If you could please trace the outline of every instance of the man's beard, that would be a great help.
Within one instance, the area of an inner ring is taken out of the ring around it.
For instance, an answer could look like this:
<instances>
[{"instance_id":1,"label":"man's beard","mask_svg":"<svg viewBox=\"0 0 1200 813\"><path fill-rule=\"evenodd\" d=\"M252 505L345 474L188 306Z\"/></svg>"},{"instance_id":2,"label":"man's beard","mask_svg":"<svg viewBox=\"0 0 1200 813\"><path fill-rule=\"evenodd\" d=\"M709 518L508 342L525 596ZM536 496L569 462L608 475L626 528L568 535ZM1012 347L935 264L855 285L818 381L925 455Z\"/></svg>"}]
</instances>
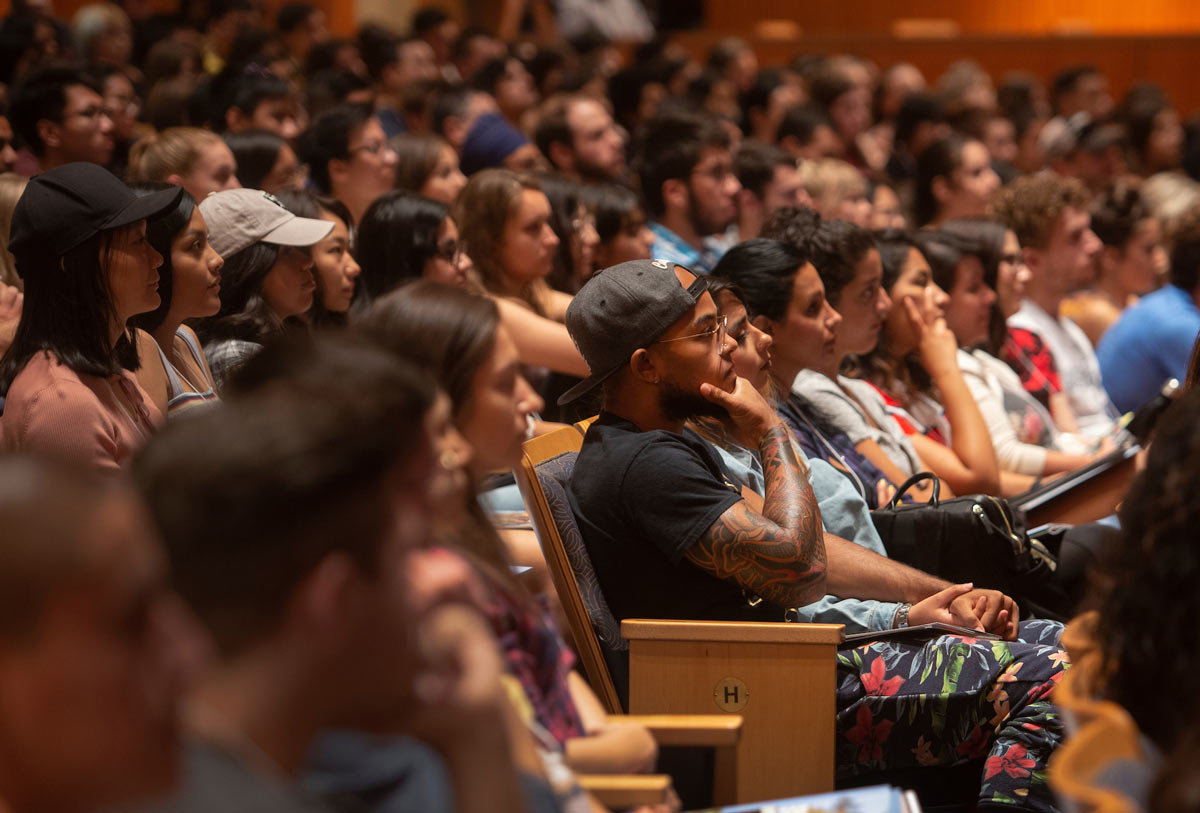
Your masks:
<instances>
[{"instance_id":1,"label":"man's beard","mask_svg":"<svg viewBox=\"0 0 1200 813\"><path fill-rule=\"evenodd\" d=\"M614 173L610 169L576 155L576 171L583 182L588 183L610 183L619 182L626 173L626 167L621 167Z\"/></svg>"},{"instance_id":2,"label":"man's beard","mask_svg":"<svg viewBox=\"0 0 1200 813\"><path fill-rule=\"evenodd\" d=\"M695 195L689 188L688 205L688 215L689 221L698 234L704 237L717 234L724 233L735 220L736 216L726 222L715 222L711 219L705 218Z\"/></svg>"},{"instance_id":3,"label":"man's beard","mask_svg":"<svg viewBox=\"0 0 1200 813\"><path fill-rule=\"evenodd\" d=\"M729 417L725 408L705 398L697 391L683 389L663 380L659 386L658 394L659 406L664 416L674 421L684 421L695 418L709 417L721 420Z\"/></svg>"}]
</instances>

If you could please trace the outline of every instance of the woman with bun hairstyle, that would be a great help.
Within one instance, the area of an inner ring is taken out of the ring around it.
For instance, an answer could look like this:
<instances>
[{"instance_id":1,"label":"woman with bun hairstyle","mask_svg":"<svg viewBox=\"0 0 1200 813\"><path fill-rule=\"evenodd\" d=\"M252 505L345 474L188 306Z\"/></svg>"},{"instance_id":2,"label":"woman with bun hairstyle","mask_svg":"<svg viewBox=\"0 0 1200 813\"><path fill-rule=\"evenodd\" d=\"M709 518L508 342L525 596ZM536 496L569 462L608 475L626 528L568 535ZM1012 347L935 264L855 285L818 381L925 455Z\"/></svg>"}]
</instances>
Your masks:
<instances>
[{"instance_id":1,"label":"woman with bun hairstyle","mask_svg":"<svg viewBox=\"0 0 1200 813\"><path fill-rule=\"evenodd\" d=\"M234 155L221 137L210 131L193 127L173 127L138 140L130 150L128 176L129 182L164 182L181 186L200 202L211 192L240 187Z\"/></svg>"},{"instance_id":2,"label":"woman with bun hairstyle","mask_svg":"<svg viewBox=\"0 0 1200 813\"><path fill-rule=\"evenodd\" d=\"M261 190L236 189L219 192L201 201L198 207L209 227L212 246L225 261L221 271L220 308L216 315L197 322L196 328L219 391L224 379L272 338L283 332L286 320L304 315L312 306L316 286L310 247L328 236L334 227L332 222L299 217L287 210L277 198Z\"/></svg>"},{"instance_id":3,"label":"woman with bun hairstyle","mask_svg":"<svg viewBox=\"0 0 1200 813\"><path fill-rule=\"evenodd\" d=\"M33 177L13 213L10 248L24 285L24 308L12 343L0 361L0 397L4 398L0 429L0 449L57 455L97 469L115 470L123 466L163 420L161 414L129 371L139 367L136 343L127 324L131 317L160 307L158 268L163 260L146 239L147 221L175 208L183 191L175 187L138 198L129 188L97 164L71 162Z\"/></svg>"}]
</instances>

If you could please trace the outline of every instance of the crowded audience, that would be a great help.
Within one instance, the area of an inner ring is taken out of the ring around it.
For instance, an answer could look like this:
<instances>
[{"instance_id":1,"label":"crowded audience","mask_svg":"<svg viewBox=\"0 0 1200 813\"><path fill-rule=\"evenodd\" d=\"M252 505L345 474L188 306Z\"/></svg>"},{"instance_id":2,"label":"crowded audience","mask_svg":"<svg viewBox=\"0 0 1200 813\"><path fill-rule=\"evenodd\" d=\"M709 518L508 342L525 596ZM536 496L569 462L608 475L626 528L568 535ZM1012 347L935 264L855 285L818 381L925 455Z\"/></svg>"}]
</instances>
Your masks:
<instances>
[{"instance_id":1,"label":"crowded audience","mask_svg":"<svg viewBox=\"0 0 1200 813\"><path fill-rule=\"evenodd\" d=\"M178 15L98 1L59 21L44 4L15 3L0 29L0 810L604 811L582 776L654 773L661 754L645 722L611 715L563 612L548 539L535 532L528 487L516 485L525 443L588 417L567 486L572 544L606 613L622 618L837 624L870 637L937 622L930 635L855 642L836 654L836 782L935 785L941 768L971 774L956 805L1034 811L1064 810L1046 773L1069 734L1053 694L1078 651L1102 662L1087 691L1128 709L1149 750L1132 809L1195 809L1190 602L1180 602L1145 643L1139 626L1190 583L1189 500L1200 398L1200 124L1153 82L1117 89L1094 64L994 77L969 58L933 77L909 62L801 53L785 64L762 64L752 42L726 37L695 53L654 29L641 3L613 3L612 20L580 3L502 10L496 31L465 25L439 6L417 7L406 32L372 22L346 33L311 3L216 0ZM950 546L952 496L1001 506L1015 558L1051 574L1056 601L1024 604L1022 584L996 590L981 565L974 583L899 554L883 514L923 511L932 545ZM1056 487L1091 513L1043 507ZM1121 486L1088 492L1090 477L1121 471ZM684 803L672 794L640 813L675 813ZM1027 533L1025 506L1050 525Z\"/></svg>"}]
</instances>

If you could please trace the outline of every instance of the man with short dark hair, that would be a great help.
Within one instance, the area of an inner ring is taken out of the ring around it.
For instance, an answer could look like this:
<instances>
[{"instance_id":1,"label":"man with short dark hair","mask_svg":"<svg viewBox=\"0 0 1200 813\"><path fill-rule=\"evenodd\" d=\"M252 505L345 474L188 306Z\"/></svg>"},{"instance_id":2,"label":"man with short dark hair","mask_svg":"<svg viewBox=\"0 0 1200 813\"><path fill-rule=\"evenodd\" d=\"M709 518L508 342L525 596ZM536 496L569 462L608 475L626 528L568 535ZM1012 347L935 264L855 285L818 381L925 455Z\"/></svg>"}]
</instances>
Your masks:
<instances>
[{"instance_id":1,"label":"man with short dark hair","mask_svg":"<svg viewBox=\"0 0 1200 813\"><path fill-rule=\"evenodd\" d=\"M478 119L485 114L499 111L495 101L489 94L461 85L447 87L437 94L432 105L432 125L435 132L442 137L460 154L468 136Z\"/></svg>"},{"instance_id":2,"label":"man with short dark hair","mask_svg":"<svg viewBox=\"0 0 1200 813\"><path fill-rule=\"evenodd\" d=\"M1200 332L1200 209L1191 209L1178 220L1173 230L1169 283L1143 297L1134 305L1124 310L1120 317L1103 335L1097 347L1097 355L1105 388L1118 409L1124 412L1135 409L1153 398L1168 378L1175 378L1182 384L1187 378L1189 363Z\"/></svg>"},{"instance_id":3,"label":"man with short dark hair","mask_svg":"<svg viewBox=\"0 0 1200 813\"><path fill-rule=\"evenodd\" d=\"M276 76L267 74L248 73L234 77L228 77L228 88L214 88L214 94L217 98L212 119L215 131L236 133L248 130L264 130L273 132L290 142L300 134L300 112L294 90L288 82Z\"/></svg>"},{"instance_id":4,"label":"man with short dark hair","mask_svg":"<svg viewBox=\"0 0 1200 813\"><path fill-rule=\"evenodd\" d=\"M780 148L747 139L742 143L734 157L734 171L741 186L737 199L738 206L737 237L738 242L758 237L766 220L782 207L813 206L812 200L803 186L795 161Z\"/></svg>"},{"instance_id":5,"label":"man with short dark hair","mask_svg":"<svg viewBox=\"0 0 1200 813\"><path fill-rule=\"evenodd\" d=\"M1061 71L1054 77L1051 87L1051 103L1056 115L1064 119L1083 111L1093 120L1102 120L1112 112L1113 100L1109 92L1108 81L1104 73L1094 65L1084 64L1069 67Z\"/></svg>"},{"instance_id":6,"label":"man with short dark hair","mask_svg":"<svg viewBox=\"0 0 1200 813\"><path fill-rule=\"evenodd\" d=\"M568 179L586 183L609 183L622 181L627 171L625 152L625 140L604 104L592 97L580 94L570 94L552 99L543 107L534 131L534 142L545 157Z\"/></svg>"},{"instance_id":7,"label":"man with short dark hair","mask_svg":"<svg viewBox=\"0 0 1200 813\"><path fill-rule=\"evenodd\" d=\"M386 352L345 341L297 341L266 348L232 380L221 407L169 428L147 447L134 472L165 540L179 592L211 635L217 656L189 695L187 770L179 791L155 811L314 811L326 809L295 785L320 734L336 729L358 733L356 755L363 760L403 731L427 740L444 758L459 809L518 811L524 804L508 748L498 659L484 619L467 600L468 570L456 554L429 544L436 502L447 477L435 468L440 440L427 416L436 396L424 375ZM361 806L387 798L405 779L390 763L345 795Z\"/></svg>"},{"instance_id":8,"label":"man with short dark hair","mask_svg":"<svg viewBox=\"0 0 1200 813\"><path fill-rule=\"evenodd\" d=\"M432 48L422 39L416 37L402 38L390 36L380 28L365 29L360 35L362 55L369 74L375 86L376 100L376 113L388 139L407 130L403 114L408 89L417 83L436 80L439 75Z\"/></svg>"},{"instance_id":9,"label":"man with short dark hair","mask_svg":"<svg viewBox=\"0 0 1200 813\"><path fill-rule=\"evenodd\" d=\"M1125 155L1127 140L1124 128L1115 122L1094 121L1085 113L1077 113L1067 119L1056 119L1046 124L1040 136L1047 165L1064 178L1076 178L1083 182L1093 194L1102 195L1127 169Z\"/></svg>"},{"instance_id":10,"label":"man with short dark hair","mask_svg":"<svg viewBox=\"0 0 1200 813\"><path fill-rule=\"evenodd\" d=\"M201 57L203 70L213 76L221 74L232 54L234 43L239 32L256 23L259 17L259 11L251 0L211 0L208 4L208 16L206 22L204 44Z\"/></svg>"},{"instance_id":11,"label":"man with short dark hair","mask_svg":"<svg viewBox=\"0 0 1200 813\"><path fill-rule=\"evenodd\" d=\"M637 164L654 238L652 256L679 264L701 273L709 273L730 245L724 233L737 220L736 198L740 185L733 171L730 134L715 118L687 113L670 113L657 117L648 124L641 140Z\"/></svg>"},{"instance_id":12,"label":"man with short dark hair","mask_svg":"<svg viewBox=\"0 0 1200 813\"><path fill-rule=\"evenodd\" d=\"M184 632L178 626L177 600L169 594L163 553L141 503L124 482L58 463L9 454L0 460L0 668L0 808L12 811L88 811L137 801L168 790L177 777L178 703L183 688Z\"/></svg>"},{"instance_id":13,"label":"man with short dark hair","mask_svg":"<svg viewBox=\"0 0 1200 813\"><path fill-rule=\"evenodd\" d=\"M459 78L450 61L454 45L459 36L460 26L444 9L434 6L427 6L420 9L413 15L411 30L413 35L425 41L433 51L434 59L444 79L449 81Z\"/></svg>"},{"instance_id":14,"label":"man with short dark hair","mask_svg":"<svg viewBox=\"0 0 1200 813\"><path fill-rule=\"evenodd\" d=\"M790 107L785 113L778 129L778 144L796 160L817 160L823 158L841 156L842 146L831 121L826 114L813 105L807 104Z\"/></svg>"},{"instance_id":15,"label":"man with short dark hair","mask_svg":"<svg viewBox=\"0 0 1200 813\"><path fill-rule=\"evenodd\" d=\"M298 70L303 66L310 50L314 45L326 42L329 38L324 11L307 2L287 2L279 8L276 18L276 28L294 66Z\"/></svg>"},{"instance_id":16,"label":"man with short dark hair","mask_svg":"<svg viewBox=\"0 0 1200 813\"><path fill-rule=\"evenodd\" d=\"M478 27L467 27L460 34L454 44L452 55L452 60L461 81L470 82L481 67L492 60L504 58L508 52L504 42L486 29Z\"/></svg>"},{"instance_id":17,"label":"man with short dark hair","mask_svg":"<svg viewBox=\"0 0 1200 813\"><path fill-rule=\"evenodd\" d=\"M323 194L331 195L348 207L356 223L360 221L371 203L394 187L397 156L385 137L381 124L368 105L340 104L323 111L297 141L297 155L309 168L309 177L314 187Z\"/></svg>"},{"instance_id":18,"label":"man with short dark hair","mask_svg":"<svg viewBox=\"0 0 1200 813\"><path fill-rule=\"evenodd\" d=\"M113 152L113 123L105 108L100 90L82 70L69 66L55 65L35 69L25 76L13 90L9 104L9 120L17 135L36 160L36 165L29 174L46 171L62 164L81 161L107 165Z\"/></svg>"}]
</instances>

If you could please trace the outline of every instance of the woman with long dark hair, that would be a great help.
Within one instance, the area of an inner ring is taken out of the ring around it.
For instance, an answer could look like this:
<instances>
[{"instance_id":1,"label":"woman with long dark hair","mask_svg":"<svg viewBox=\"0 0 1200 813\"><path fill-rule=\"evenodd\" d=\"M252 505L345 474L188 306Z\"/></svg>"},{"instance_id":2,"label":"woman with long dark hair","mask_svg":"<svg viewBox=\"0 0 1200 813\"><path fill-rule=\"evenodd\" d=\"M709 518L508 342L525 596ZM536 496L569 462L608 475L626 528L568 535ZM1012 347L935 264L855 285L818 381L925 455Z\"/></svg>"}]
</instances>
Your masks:
<instances>
[{"instance_id":1,"label":"woman with long dark hair","mask_svg":"<svg viewBox=\"0 0 1200 813\"><path fill-rule=\"evenodd\" d=\"M648 227L644 204L637 193L623 186L613 184L604 186L588 186L583 188L583 197L592 212L598 241L594 254L594 264L597 269L607 268L630 260L652 258L653 233Z\"/></svg>"},{"instance_id":2,"label":"woman with long dark hair","mask_svg":"<svg viewBox=\"0 0 1200 813\"><path fill-rule=\"evenodd\" d=\"M983 217L948 221L938 232L954 239L953 249L930 253L931 263L934 279L950 293L945 317L960 346L958 364L987 424L1002 472L1037 477L1073 469L1091 462L1099 446L1095 441L1059 431L1049 411L1023 387L1017 374L999 356L1007 336L1006 318L1018 311L1030 272L1024 263L1016 235L1000 223Z\"/></svg>"},{"instance_id":3,"label":"woman with long dark hair","mask_svg":"<svg viewBox=\"0 0 1200 813\"><path fill-rule=\"evenodd\" d=\"M10 248L24 285L24 307L13 341L0 361L0 397L5 398L0 425L0 449L61 455L95 468L114 469L124 465L163 419L130 371L139 368L136 342L126 323L135 315L159 308L158 270L163 260L146 239L146 221L175 207L183 190L175 188L140 198L107 171L95 164L71 163L45 172L33 178L13 213Z\"/></svg>"},{"instance_id":4,"label":"woman with long dark hair","mask_svg":"<svg viewBox=\"0 0 1200 813\"><path fill-rule=\"evenodd\" d=\"M130 326L137 328L143 363L138 372L139 382L168 417L195 404L216 399L215 386L198 338L184 320L213 316L220 309L220 271L224 262L210 244L207 225L194 199L185 190L175 207L147 225L147 240L164 259L159 271L160 307L130 319ZM145 196L172 186L147 182L133 186L136 193Z\"/></svg>"},{"instance_id":5,"label":"woman with long dark hair","mask_svg":"<svg viewBox=\"0 0 1200 813\"><path fill-rule=\"evenodd\" d=\"M550 225L559 241L553 257L553 268L546 281L555 289L573 296L593 273L595 253L599 240L592 211L585 201L582 185L559 177L545 176L539 180L551 207Z\"/></svg>"},{"instance_id":6,"label":"woman with long dark hair","mask_svg":"<svg viewBox=\"0 0 1200 813\"><path fill-rule=\"evenodd\" d=\"M860 358L858 375L874 385L883 397L891 415L910 439L921 460L956 492L1000 494L1000 473L990 435L957 362L958 342L944 319L950 298L934 280L928 259L911 235L899 231L881 232L876 238L882 265L882 285L893 303L874 351Z\"/></svg>"},{"instance_id":7,"label":"woman with long dark hair","mask_svg":"<svg viewBox=\"0 0 1200 813\"><path fill-rule=\"evenodd\" d=\"M327 236L311 247L315 279L317 287L312 306L304 317L315 329L329 326L344 327L348 322L348 315L360 289L358 284L361 268L354 255L351 237L352 220L348 208L336 199L317 196L305 191L285 191L278 196L286 208L297 216L329 222L333 227Z\"/></svg>"},{"instance_id":8,"label":"woman with long dark hair","mask_svg":"<svg viewBox=\"0 0 1200 813\"><path fill-rule=\"evenodd\" d=\"M953 134L933 142L917 156L915 184L914 219L918 226L936 225L946 219L986 214L988 205L1000 185L1000 179L992 169L988 150L981 141L957 134Z\"/></svg>"}]
</instances>

